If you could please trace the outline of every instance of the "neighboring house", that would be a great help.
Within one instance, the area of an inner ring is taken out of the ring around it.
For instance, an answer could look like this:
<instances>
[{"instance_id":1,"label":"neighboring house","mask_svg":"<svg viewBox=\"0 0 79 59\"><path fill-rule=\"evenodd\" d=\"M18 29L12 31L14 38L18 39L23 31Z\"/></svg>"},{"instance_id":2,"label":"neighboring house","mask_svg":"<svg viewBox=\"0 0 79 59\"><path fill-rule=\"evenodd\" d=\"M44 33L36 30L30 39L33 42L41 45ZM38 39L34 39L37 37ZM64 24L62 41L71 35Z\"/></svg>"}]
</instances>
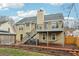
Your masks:
<instances>
[{"instance_id":1,"label":"neighboring house","mask_svg":"<svg viewBox=\"0 0 79 59\"><path fill-rule=\"evenodd\" d=\"M12 25L11 22L8 20L4 20L6 21L1 21L0 24L0 29L2 29L10 32L11 33L16 33L15 30L13 23Z\"/></svg>"},{"instance_id":2,"label":"neighboring house","mask_svg":"<svg viewBox=\"0 0 79 59\"><path fill-rule=\"evenodd\" d=\"M64 28L64 29L65 36L73 36L72 32L73 33L74 30L75 32L75 29L68 28Z\"/></svg>"},{"instance_id":3,"label":"neighboring house","mask_svg":"<svg viewBox=\"0 0 79 59\"><path fill-rule=\"evenodd\" d=\"M8 45L15 44L16 38L16 33L14 29L14 25L8 20L5 19L7 18L1 17L0 20L0 45Z\"/></svg>"},{"instance_id":4,"label":"neighboring house","mask_svg":"<svg viewBox=\"0 0 79 59\"><path fill-rule=\"evenodd\" d=\"M11 33L7 31L3 30L0 29L0 45L11 45L16 43L16 34Z\"/></svg>"},{"instance_id":5,"label":"neighboring house","mask_svg":"<svg viewBox=\"0 0 79 59\"><path fill-rule=\"evenodd\" d=\"M37 16L31 17L27 17L23 19L16 23L16 31L17 29L16 34L16 40L18 41L22 41L20 42L26 43L30 40L36 39L35 40L36 42L39 41L39 43L47 43L48 46L48 43L56 44L60 44L60 45L64 46L64 34L63 21L64 19L62 14L60 13L54 14L44 15L43 10L38 10L37 12ZM34 43L32 41L31 40L30 44Z\"/></svg>"},{"instance_id":6,"label":"neighboring house","mask_svg":"<svg viewBox=\"0 0 79 59\"><path fill-rule=\"evenodd\" d=\"M79 29L79 20L75 19L64 19L63 23L64 21L64 27L70 29L68 28L73 29Z\"/></svg>"},{"instance_id":7,"label":"neighboring house","mask_svg":"<svg viewBox=\"0 0 79 59\"><path fill-rule=\"evenodd\" d=\"M79 38L79 30L76 30L72 32L73 36L78 36Z\"/></svg>"}]
</instances>

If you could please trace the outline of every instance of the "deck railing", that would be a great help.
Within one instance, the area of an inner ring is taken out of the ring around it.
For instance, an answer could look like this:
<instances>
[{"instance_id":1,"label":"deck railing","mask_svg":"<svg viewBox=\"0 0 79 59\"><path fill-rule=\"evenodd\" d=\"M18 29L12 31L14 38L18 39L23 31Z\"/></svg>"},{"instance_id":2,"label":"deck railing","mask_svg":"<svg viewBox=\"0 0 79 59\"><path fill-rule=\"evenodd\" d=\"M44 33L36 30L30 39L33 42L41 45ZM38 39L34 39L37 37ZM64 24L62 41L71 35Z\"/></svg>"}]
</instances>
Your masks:
<instances>
[{"instance_id":1,"label":"deck railing","mask_svg":"<svg viewBox=\"0 0 79 59\"><path fill-rule=\"evenodd\" d=\"M58 25L54 26L50 25L47 25L43 24L45 25L41 24L39 26L38 24L36 30L39 31L47 31L45 30L50 31L57 31L55 30L59 31L64 29L63 28L61 25L61 27Z\"/></svg>"}]
</instances>

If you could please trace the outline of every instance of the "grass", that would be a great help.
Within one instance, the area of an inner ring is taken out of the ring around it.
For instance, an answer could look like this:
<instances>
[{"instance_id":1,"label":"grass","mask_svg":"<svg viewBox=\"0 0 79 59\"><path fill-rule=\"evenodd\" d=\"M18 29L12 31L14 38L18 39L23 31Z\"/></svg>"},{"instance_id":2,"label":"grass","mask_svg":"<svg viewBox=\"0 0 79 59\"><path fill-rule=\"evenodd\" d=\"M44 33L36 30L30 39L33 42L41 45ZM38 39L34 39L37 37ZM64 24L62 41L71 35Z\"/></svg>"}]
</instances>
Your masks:
<instances>
[{"instance_id":1,"label":"grass","mask_svg":"<svg viewBox=\"0 0 79 59\"><path fill-rule=\"evenodd\" d=\"M0 48L0 56L46 56L46 54L34 52L27 51L19 49L9 48Z\"/></svg>"}]
</instances>

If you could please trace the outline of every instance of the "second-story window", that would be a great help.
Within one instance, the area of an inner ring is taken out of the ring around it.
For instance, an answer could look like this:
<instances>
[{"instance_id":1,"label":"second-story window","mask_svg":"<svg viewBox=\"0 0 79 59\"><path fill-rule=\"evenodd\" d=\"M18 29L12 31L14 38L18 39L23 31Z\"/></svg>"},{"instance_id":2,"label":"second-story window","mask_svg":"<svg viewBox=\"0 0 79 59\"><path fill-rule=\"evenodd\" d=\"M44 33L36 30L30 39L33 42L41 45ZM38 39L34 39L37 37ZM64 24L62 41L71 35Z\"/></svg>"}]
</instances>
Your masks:
<instances>
[{"instance_id":1,"label":"second-story window","mask_svg":"<svg viewBox=\"0 0 79 59\"><path fill-rule=\"evenodd\" d=\"M23 30L23 27L19 27L19 30Z\"/></svg>"},{"instance_id":2,"label":"second-story window","mask_svg":"<svg viewBox=\"0 0 79 59\"><path fill-rule=\"evenodd\" d=\"M37 29L42 29L42 26L41 25L37 25Z\"/></svg>"},{"instance_id":3,"label":"second-story window","mask_svg":"<svg viewBox=\"0 0 79 59\"><path fill-rule=\"evenodd\" d=\"M58 22L56 22L56 28L58 28Z\"/></svg>"},{"instance_id":4,"label":"second-story window","mask_svg":"<svg viewBox=\"0 0 79 59\"><path fill-rule=\"evenodd\" d=\"M29 27L29 23L26 23L26 27Z\"/></svg>"},{"instance_id":5,"label":"second-story window","mask_svg":"<svg viewBox=\"0 0 79 59\"><path fill-rule=\"evenodd\" d=\"M59 24L61 28L63 28L63 24L62 21L59 21Z\"/></svg>"},{"instance_id":6,"label":"second-story window","mask_svg":"<svg viewBox=\"0 0 79 59\"><path fill-rule=\"evenodd\" d=\"M45 29L48 29L48 22L45 22Z\"/></svg>"},{"instance_id":7,"label":"second-story window","mask_svg":"<svg viewBox=\"0 0 79 59\"><path fill-rule=\"evenodd\" d=\"M56 22L52 22L52 28L56 28L57 26Z\"/></svg>"},{"instance_id":8,"label":"second-story window","mask_svg":"<svg viewBox=\"0 0 79 59\"><path fill-rule=\"evenodd\" d=\"M8 32L10 32L10 28L8 28Z\"/></svg>"},{"instance_id":9,"label":"second-story window","mask_svg":"<svg viewBox=\"0 0 79 59\"><path fill-rule=\"evenodd\" d=\"M62 23L62 27L63 29L63 25Z\"/></svg>"}]
</instances>

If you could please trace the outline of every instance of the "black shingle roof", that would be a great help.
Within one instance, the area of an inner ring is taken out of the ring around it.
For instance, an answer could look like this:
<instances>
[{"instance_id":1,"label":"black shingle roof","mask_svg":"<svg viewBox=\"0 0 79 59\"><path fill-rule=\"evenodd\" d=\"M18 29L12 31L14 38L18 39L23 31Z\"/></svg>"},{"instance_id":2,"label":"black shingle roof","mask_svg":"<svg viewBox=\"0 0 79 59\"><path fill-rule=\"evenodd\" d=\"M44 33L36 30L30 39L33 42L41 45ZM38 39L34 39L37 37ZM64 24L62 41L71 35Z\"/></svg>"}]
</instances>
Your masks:
<instances>
[{"instance_id":1,"label":"black shingle roof","mask_svg":"<svg viewBox=\"0 0 79 59\"><path fill-rule=\"evenodd\" d=\"M15 33L11 33L5 30L0 29L0 36L1 34L6 35L4 34L11 35L9 34L15 35Z\"/></svg>"},{"instance_id":2,"label":"black shingle roof","mask_svg":"<svg viewBox=\"0 0 79 59\"><path fill-rule=\"evenodd\" d=\"M64 19L63 15L61 14L63 13L56 13L58 14L54 14L44 15L44 19L47 20L53 20ZM16 24L20 24L30 22L36 22L37 21L37 17L35 16L31 17L26 17L17 22Z\"/></svg>"},{"instance_id":3,"label":"black shingle roof","mask_svg":"<svg viewBox=\"0 0 79 59\"><path fill-rule=\"evenodd\" d=\"M26 17L22 19L18 22L17 21L17 25L19 22L19 24L28 22L32 21L36 22L37 17L35 16L33 17Z\"/></svg>"}]
</instances>

